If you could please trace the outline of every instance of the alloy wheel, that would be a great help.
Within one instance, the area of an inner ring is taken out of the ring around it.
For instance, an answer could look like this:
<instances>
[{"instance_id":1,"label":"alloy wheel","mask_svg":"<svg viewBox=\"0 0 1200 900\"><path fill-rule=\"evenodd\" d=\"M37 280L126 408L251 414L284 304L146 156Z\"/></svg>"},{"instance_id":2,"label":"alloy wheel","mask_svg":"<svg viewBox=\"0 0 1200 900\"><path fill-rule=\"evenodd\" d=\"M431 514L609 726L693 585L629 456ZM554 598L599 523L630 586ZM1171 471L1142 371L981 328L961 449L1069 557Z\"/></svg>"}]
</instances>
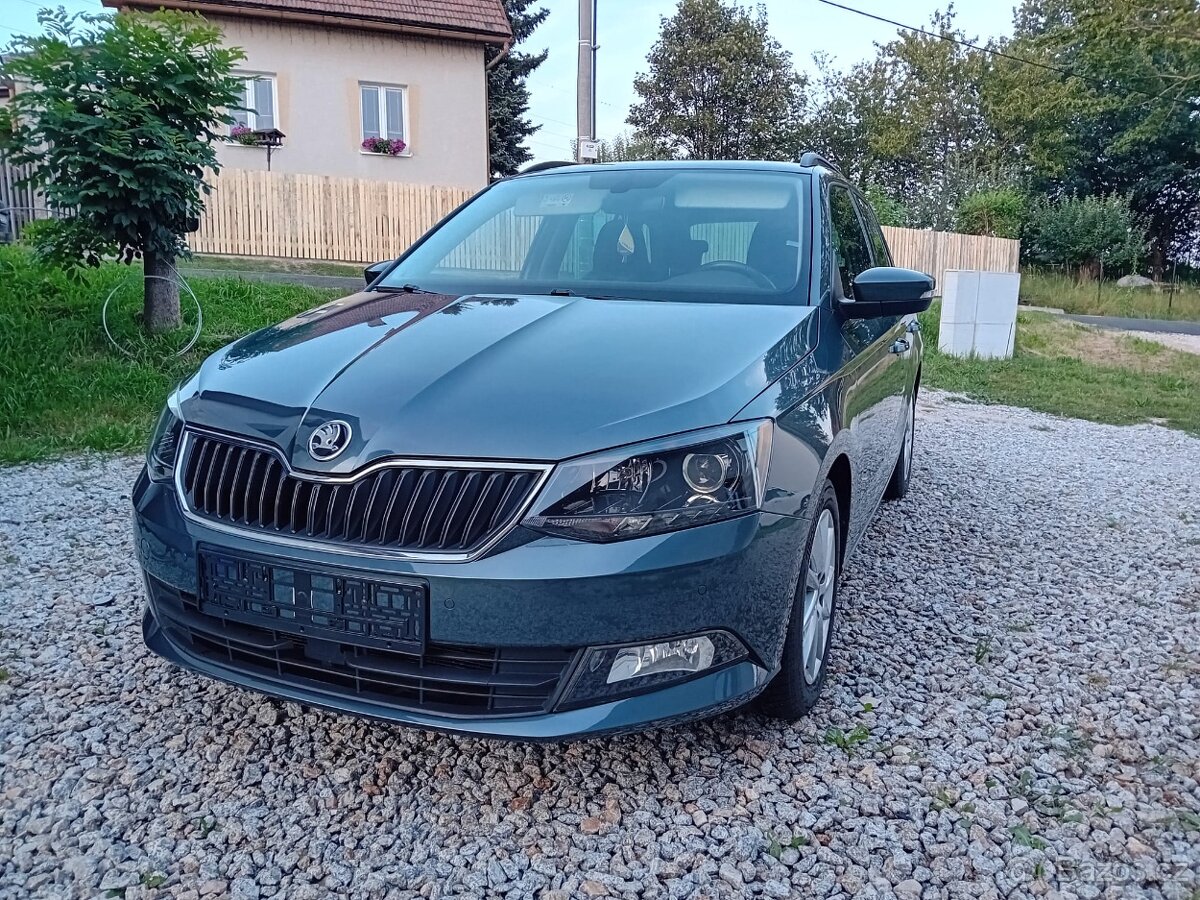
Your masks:
<instances>
[{"instance_id":1,"label":"alloy wheel","mask_svg":"<svg viewBox=\"0 0 1200 900\"><path fill-rule=\"evenodd\" d=\"M802 648L805 680L808 684L815 684L819 679L828 643L833 607L837 561L837 536L834 518L829 508L822 508L817 521L810 549L804 583Z\"/></svg>"}]
</instances>

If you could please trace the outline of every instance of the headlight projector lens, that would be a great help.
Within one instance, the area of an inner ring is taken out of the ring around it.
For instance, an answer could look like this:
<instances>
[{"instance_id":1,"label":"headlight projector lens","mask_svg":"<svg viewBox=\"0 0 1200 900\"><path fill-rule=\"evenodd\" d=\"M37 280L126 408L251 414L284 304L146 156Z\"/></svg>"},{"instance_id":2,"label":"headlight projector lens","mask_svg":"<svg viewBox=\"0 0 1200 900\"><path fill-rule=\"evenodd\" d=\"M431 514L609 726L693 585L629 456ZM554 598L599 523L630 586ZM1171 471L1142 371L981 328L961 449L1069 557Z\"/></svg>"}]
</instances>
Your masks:
<instances>
[{"instance_id":1,"label":"headlight projector lens","mask_svg":"<svg viewBox=\"0 0 1200 900\"><path fill-rule=\"evenodd\" d=\"M545 533L587 541L613 541L637 538L721 521L755 511L763 501L773 425L769 419L710 428L612 449L560 463L523 521L526 527Z\"/></svg>"},{"instance_id":2,"label":"headlight projector lens","mask_svg":"<svg viewBox=\"0 0 1200 900\"><path fill-rule=\"evenodd\" d=\"M690 487L699 493L708 494L717 491L726 481L729 466L725 457L715 454L693 453L685 456L682 465L683 478Z\"/></svg>"}]
</instances>

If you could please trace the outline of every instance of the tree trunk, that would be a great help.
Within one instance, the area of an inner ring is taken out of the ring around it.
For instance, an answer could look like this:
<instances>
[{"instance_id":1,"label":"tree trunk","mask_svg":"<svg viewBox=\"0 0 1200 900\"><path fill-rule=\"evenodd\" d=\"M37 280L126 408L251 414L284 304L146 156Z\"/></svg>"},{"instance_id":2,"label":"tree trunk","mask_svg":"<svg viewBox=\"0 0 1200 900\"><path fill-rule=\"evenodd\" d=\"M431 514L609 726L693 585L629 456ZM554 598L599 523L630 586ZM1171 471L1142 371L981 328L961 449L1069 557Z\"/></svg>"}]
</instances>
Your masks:
<instances>
[{"instance_id":1,"label":"tree trunk","mask_svg":"<svg viewBox=\"0 0 1200 900\"><path fill-rule=\"evenodd\" d=\"M160 333L179 327L181 322L179 287L174 270L174 257L170 254L153 253L148 251L144 255L144 295L143 326L148 333Z\"/></svg>"},{"instance_id":2,"label":"tree trunk","mask_svg":"<svg viewBox=\"0 0 1200 900\"><path fill-rule=\"evenodd\" d=\"M1097 259L1090 259L1080 265L1078 275L1078 281L1080 284L1093 282L1100 278L1102 270L1100 261Z\"/></svg>"},{"instance_id":3,"label":"tree trunk","mask_svg":"<svg viewBox=\"0 0 1200 900\"><path fill-rule=\"evenodd\" d=\"M1156 282L1161 282L1165 280L1166 260L1166 255L1161 246L1156 244L1151 251L1150 258L1151 277Z\"/></svg>"}]
</instances>

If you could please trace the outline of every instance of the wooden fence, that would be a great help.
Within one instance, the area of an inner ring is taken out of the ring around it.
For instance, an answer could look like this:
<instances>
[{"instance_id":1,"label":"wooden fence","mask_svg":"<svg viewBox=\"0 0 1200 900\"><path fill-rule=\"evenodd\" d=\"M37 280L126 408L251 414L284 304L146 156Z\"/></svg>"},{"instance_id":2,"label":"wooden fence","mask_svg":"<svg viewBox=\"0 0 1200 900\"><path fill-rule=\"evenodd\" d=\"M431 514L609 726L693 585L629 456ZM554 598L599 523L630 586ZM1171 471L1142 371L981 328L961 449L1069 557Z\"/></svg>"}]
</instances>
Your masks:
<instances>
[{"instance_id":1,"label":"wooden fence","mask_svg":"<svg viewBox=\"0 0 1200 900\"><path fill-rule=\"evenodd\" d=\"M435 223L473 193L469 188L435 187L401 183L315 175L274 173L228 169L217 177L198 230L188 238L195 252L247 256L268 256L367 263L395 257Z\"/></svg>"},{"instance_id":2,"label":"wooden fence","mask_svg":"<svg viewBox=\"0 0 1200 900\"><path fill-rule=\"evenodd\" d=\"M883 230L895 264L931 274L937 279L938 293L945 280L944 274L947 269L975 269L987 271L1019 272L1020 240L954 233L891 227L884 226Z\"/></svg>"},{"instance_id":3,"label":"wooden fence","mask_svg":"<svg viewBox=\"0 0 1200 900\"><path fill-rule=\"evenodd\" d=\"M32 221L55 214L46 207L46 201L41 191L32 185L23 182L29 174L29 168L16 166L0 158L0 243L7 243L19 239L23 226Z\"/></svg>"},{"instance_id":4,"label":"wooden fence","mask_svg":"<svg viewBox=\"0 0 1200 900\"><path fill-rule=\"evenodd\" d=\"M327 176L260 172L228 169L217 178L198 231L189 238L193 250L203 253L252 256L269 256L368 263L397 256L431 226L473 193L467 188L427 186ZM885 227L884 232L897 264L930 273L942 284L946 268L1018 271L1020 241L960 234ZM480 246L464 246L455 254L471 256L474 268L493 256L511 258L510 244L529 244L532 223L527 216L520 226L487 229L477 237Z\"/></svg>"}]
</instances>

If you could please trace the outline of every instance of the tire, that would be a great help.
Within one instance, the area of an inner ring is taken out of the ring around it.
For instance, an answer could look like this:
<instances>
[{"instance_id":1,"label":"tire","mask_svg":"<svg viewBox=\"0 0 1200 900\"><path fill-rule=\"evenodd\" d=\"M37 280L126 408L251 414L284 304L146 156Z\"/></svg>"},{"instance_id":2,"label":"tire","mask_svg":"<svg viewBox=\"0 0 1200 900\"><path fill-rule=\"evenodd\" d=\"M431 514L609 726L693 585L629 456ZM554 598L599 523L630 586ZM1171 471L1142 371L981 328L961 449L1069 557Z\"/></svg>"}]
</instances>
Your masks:
<instances>
[{"instance_id":1,"label":"tire","mask_svg":"<svg viewBox=\"0 0 1200 900\"><path fill-rule=\"evenodd\" d=\"M826 481L815 509L807 538L780 669L762 695L760 706L765 713L782 719L795 720L807 714L816 704L825 681L830 650L834 639L842 547L842 533L837 495L831 483ZM818 653L811 643L819 638L822 642ZM810 633L806 636L805 629L811 623Z\"/></svg>"},{"instance_id":2,"label":"tire","mask_svg":"<svg viewBox=\"0 0 1200 900\"><path fill-rule=\"evenodd\" d=\"M908 417L904 439L896 465L884 494L884 500L899 500L906 496L910 484L912 469L913 447L915 432L915 395L909 398L908 411Z\"/></svg>"}]
</instances>

